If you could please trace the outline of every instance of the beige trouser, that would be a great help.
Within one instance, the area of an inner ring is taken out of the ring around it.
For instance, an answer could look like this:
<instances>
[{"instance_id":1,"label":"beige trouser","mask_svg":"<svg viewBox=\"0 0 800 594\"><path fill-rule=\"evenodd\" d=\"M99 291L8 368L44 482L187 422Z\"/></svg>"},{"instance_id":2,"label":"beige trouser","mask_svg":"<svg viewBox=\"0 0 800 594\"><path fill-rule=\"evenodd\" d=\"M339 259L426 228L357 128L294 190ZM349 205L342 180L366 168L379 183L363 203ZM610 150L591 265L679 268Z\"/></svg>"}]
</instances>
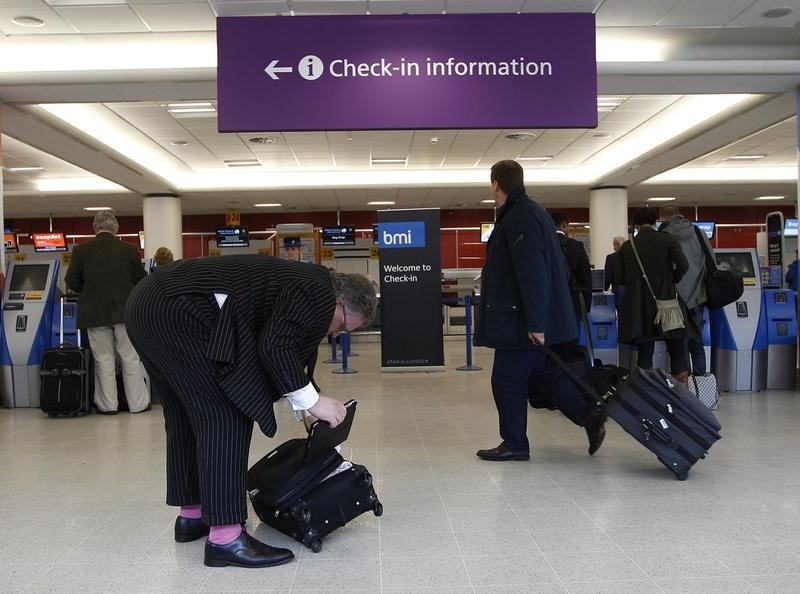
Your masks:
<instances>
[{"instance_id":1,"label":"beige trouser","mask_svg":"<svg viewBox=\"0 0 800 594\"><path fill-rule=\"evenodd\" d=\"M150 399L139 358L128 337L124 324L117 324L113 326L88 328L88 333L95 364L95 379L94 402L101 411L116 411L118 407L117 387L115 374L116 370L115 345L121 360L125 393L131 412L138 412L148 407Z\"/></svg>"}]
</instances>

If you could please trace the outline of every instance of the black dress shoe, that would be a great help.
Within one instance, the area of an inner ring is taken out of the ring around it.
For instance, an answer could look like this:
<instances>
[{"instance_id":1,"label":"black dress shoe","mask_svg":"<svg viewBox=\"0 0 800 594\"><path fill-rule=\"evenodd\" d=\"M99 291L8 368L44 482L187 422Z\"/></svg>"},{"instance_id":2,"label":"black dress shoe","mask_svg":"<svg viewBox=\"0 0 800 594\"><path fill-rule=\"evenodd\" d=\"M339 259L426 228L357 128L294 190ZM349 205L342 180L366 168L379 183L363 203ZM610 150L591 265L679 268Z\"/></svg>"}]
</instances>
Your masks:
<instances>
[{"instance_id":1,"label":"black dress shoe","mask_svg":"<svg viewBox=\"0 0 800 594\"><path fill-rule=\"evenodd\" d=\"M499 444L496 448L480 450L475 454L480 458L489 461L528 461L530 457L529 451L509 449L504 443Z\"/></svg>"},{"instance_id":2,"label":"black dress shoe","mask_svg":"<svg viewBox=\"0 0 800 594\"><path fill-rule=\"evenodd\" d=\"M292 551L282 548L275 548L260 542L252 537L244 531L231 543L224 545L218 545L206 540L204 562L206 566L215 567L233 566L238 567L253 568L273 566L286 563L294 558Z\"/></svg>"},{"instance_id":3,"label":"black dress shoe","mask_svg":"<svg viewBox=\"0 0 800 594\"><path fill-rule=\"evenodd\" d=\"M195 519L178 516L175 521L174 534L176 542L192 542L208 535L210 529L208 525L199 518Z\"/></svg>"},{"instance_id":4,"label":"black dress shoe","mask_svg":"<svg viewBox=\"0 0 800 594\"><path fill-rule=\"evenodd\" d=\"M94 410L97 414L106 415L117 415L118 411L113 410L109 411L104 411L98 408Z\"/></svg>"},{"instance_id":5,"label":"black dress shoe","mask_svg":"<svg viewBox=\"0 0 800 594\"><path fill-rule=\"evenodd\" d=\"M585 423L584 427L586 431L589 443L588 454L593 456L600 448L604 440L606 433L604 425L607 419L607 413L603 410L597 410L591 414Z\"/></svg>"}]
</instances>

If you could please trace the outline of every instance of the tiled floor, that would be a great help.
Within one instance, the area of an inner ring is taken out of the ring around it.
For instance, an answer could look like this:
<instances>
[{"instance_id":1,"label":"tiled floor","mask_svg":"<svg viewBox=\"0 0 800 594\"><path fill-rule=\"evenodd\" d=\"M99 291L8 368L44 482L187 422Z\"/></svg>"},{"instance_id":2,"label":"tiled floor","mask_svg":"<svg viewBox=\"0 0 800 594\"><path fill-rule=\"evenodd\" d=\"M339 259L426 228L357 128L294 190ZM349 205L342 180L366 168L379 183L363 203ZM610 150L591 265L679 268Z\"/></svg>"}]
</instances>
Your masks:
<instances>
[{"instance_id":1,"label":"tiled floor","mask_svg":"<svg viewBox=\"0 0 800 594\"><path fill-rule=\"evenodd\" d=\"M606 443L594 458L587 456L585 433L554 412L530 411L529 433L535 448L532 462L492 463L477 460L474 450L497 445L496 416L489 389L490 351L477 350L476 361L485 371L461 373L454 368L463 363L463 343L448 341L446 373L380 374L378 345L358 343L351 364L361 373L346 376L329 374L334 366L320 365L319 382L330 394L359 400L358 416L345 452L372 470L386 512L380 519L368 514L326 538L322 553L316 554L250 518L249 529L264 541L292 548L298 557L290 565L258 570L205 568L202 563L202 542L176 544L171 533L175 511L163 505L164 449L163 420L158 407L147 414L51 419L36 410L0 410L0 591L115 592L331 591L388 592L634 592L800 592L800 395L793 392L725 395L719 412L724 438L695 466L687 482L678 482L646 451L611 422ZM282 407L276 440L255 436L251 456L253 461L279 442L302 431Z\"/></svg>"}]
</instances>

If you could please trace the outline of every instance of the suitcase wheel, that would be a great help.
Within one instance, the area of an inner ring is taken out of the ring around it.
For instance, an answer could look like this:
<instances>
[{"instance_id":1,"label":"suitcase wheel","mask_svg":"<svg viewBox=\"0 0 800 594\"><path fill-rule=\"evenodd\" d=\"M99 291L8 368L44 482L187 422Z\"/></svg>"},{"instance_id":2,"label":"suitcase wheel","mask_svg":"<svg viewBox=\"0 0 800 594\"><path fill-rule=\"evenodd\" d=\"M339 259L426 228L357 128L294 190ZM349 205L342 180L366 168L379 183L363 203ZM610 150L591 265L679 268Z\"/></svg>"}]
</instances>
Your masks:
<instances>
[{"instance_id":1,"label":"suitcase wheel","mask_svg":"<svg viewBox=\"0 0 800 594\"><path fill-rule=\"evenodd\" d=\"M383 506L380 502L376 502L373 507L373 512L375 516L380 517L383 513Z\"/></svg>"},{"instance_id":2,"label":"suitcase wheel","mask_svg":"<svg viewBox=\"0 0 800 594\"><path fill-rule=\"evenodd\" d=\"M311 549L315 553L321 552L322 546L322 541L318 534L315 530L310 530L305 536L303 540L304 546Z\"/></svg>"},{"instance_id":3,"label":"suitcase wheel","mask_svg":"<svg viewBox=\"0 0 800 594\"><path fill-rule=\"evenodd\" d=\"M372 476L369 472L365 472L362 476L360 481L362 486L367 488L371 486L372 486L373 480Z\"/></svg>"},{"instance_id":4,"label":"suitcase wheel","mask_svg":"<svg viewBox=\"0 0 800 594\"><path fill-rule=\"evenodd\" d=\"M688 476L688 471L683 471L685 472L677 473L675 475L675 479L679 481L683 481L687 480Z\"/></svg>"}]
</instances>

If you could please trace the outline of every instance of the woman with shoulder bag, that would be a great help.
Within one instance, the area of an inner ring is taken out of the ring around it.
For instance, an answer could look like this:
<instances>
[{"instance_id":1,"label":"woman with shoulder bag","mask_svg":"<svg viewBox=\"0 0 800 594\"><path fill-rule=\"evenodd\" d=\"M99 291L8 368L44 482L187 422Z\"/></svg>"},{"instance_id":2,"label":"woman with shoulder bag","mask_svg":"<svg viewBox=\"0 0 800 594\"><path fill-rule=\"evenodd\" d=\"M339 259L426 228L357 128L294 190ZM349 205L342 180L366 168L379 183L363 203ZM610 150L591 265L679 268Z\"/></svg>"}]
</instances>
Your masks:
<instances>
[{"instance_id":1,"label":"woman with shoulder bag","mask_svg":"<svg viewBox=\"0 0 800 594\"><path fill-rule=\"evenodd\" d=\"M676 238L668 234L656 231L655 226L657 214L653 208L640 208L634 214L634 225L638 232L634 239L626 241L620 249L615 274L616 285L624 286L624 294L619 311L619 342L635 345L637 349L637 366L649 370L653 364L654 344L656 340L664 340L669 353L671 366L670 373L680 382L688 387L689 366L685 338L696 335L697 331L675 286L690 267Z\"/></svg>"}]
</instances>

